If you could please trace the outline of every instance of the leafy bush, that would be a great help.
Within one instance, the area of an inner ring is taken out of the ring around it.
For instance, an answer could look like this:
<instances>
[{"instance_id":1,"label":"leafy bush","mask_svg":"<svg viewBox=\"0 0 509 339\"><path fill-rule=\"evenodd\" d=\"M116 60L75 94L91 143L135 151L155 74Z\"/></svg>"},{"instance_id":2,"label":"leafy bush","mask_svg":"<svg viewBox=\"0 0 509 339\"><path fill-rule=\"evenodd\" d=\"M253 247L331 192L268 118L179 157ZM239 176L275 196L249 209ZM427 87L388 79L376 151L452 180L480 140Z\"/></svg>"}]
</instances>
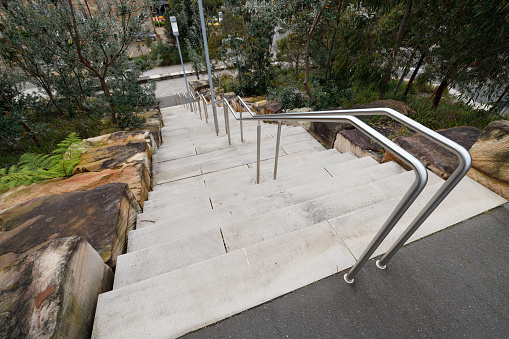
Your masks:
<instances>
[{"instance_id":1,"label":"leafy bush","mask_svg":"<svg viewBox=\"0 0 509 339\"><path fill-rule=\"evenodd\" d=\"M275 100L280 101L283 110L298 108L308 105L308 99L305 93L301 92L295 85L289 85L289 86L278 88L271 88L268 90L267 97L268 100Z\"/></svg>"},{"instance_id":2,"label":"leafy bush","mask_svg":"<svg viewBox=\"0 0 509 339\"><path fill-rule=\"evenodd\" d=\"M22 185L27 185L58 177L63 177L70 176L74 168L80 161L80 156L82 152L82 148L76 146L83 141L72 132L68 137L58 144L58 148L54 150L51 154L42 154L26 153L21 156L17 166L11 166L9 169L5 168L0 168L0 190L7 189Z\"/></svg>"},{"instance_id":3,"label":"leafy bush","mask_svg":"<svg viewBox=\"0 0 509 339\"><path fill-rule=\"evenodd\" d=\"M314 108L316 110L321 110L333 107L338 107L340 106L345 107L349 106L354 99L354 91L350 88L345 88L337 86L331 83L322 87L315 83L314 89L313 93L316 99L316 102Z\"/></svg>"}]
</instances>

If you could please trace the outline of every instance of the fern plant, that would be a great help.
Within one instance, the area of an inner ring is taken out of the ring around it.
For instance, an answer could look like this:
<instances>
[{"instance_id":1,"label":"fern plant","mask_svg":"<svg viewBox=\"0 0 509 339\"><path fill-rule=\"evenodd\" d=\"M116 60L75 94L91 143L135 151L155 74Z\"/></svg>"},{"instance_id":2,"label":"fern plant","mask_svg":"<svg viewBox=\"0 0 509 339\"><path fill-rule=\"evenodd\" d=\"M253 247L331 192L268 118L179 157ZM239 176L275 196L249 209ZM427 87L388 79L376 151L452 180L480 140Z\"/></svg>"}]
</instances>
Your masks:
<instances>
[{"instance_id":1,"label":"fern plant","mask_svg":"<svg viewBox=\"0 0 509 339\"><path fill-rule=\"evenodd\" d=\"M58 148L54 150L51 154L42 154L26 153L21 156L16 166L11 166L8 170L5 168L0 169L0 190L7 189L22 185L28 185L53 178L70 176L74 168L80 161L80 156L83 150L81 146L83 141L72 132L68 137L58 144Z\"/></svg>"}]
</instances>

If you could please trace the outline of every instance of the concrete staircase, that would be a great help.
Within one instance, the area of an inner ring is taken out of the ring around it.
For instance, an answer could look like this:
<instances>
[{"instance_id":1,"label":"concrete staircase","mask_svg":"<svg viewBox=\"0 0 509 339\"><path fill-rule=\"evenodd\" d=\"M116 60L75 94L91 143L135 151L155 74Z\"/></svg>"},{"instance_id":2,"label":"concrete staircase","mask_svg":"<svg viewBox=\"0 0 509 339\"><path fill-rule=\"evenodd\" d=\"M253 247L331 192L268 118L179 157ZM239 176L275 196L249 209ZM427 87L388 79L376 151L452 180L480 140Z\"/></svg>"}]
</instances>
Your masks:
<instances>
[{"instance_id":1,"label":"concrete staircase","mask_svg":"<svg viewBox=\"0 0 509 339\"><path fill-rule=\"evenodd\" d=\"M138 218L137 229L129 233L128 253L119 257L113 291L100 295L94 326L93 338L166 338L177 337L265 302L352 266L412 183L414 176L394 163L379 164L371 158L361 158L325 149L301 127L283 126L277 179L273 181L273 163L277 125L262 124L261 184L255 184L256 170L256 123L244 123L244 143L240 142L238 122L231 118L232 146L223 132L216 136L212 125L200 120L198 114L179 106L162 110L165 126L163 130L164 144L153 158L155 187ZM414 241L506 202L502 198L466 177L409 241ZM388 249L444 181L429 172L428 187L375 253L379 255ZM345 283L341 276L338 283Z\"/></svg>"}]
</instances>

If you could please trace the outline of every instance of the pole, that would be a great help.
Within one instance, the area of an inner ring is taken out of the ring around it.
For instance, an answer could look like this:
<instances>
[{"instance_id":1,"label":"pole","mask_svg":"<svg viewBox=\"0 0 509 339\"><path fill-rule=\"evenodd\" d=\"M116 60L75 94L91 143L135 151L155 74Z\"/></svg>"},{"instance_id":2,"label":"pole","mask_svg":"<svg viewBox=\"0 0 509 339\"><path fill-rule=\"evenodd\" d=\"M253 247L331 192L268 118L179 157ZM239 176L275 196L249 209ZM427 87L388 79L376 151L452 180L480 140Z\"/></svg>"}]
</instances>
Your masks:
<instances>
[{"instance_id":1,"label":"pole","mask_svg":"<svg viewBox=\"0 0 509 339\"><path fill-rule=\"evenodd\" d=\"M175 36L177 43L179 53L183 70L184 77L187 91L189 103L191 108L191 112L195 112L193 110L193 107L191 101L191 97L190 93L186 76L186 72L184 66L183 60L180 47L178 36Z\"/></svg>"},{"instance_id":2,"label":"pole","mask_svg":"<svg viewBox=\"0 0 509 339\"><path fill-rule=\"evenodd\" d=\"M202 0L198 0L200 16L204 46L205 53L208 73L209 82L213 112L216 135L218 135L219 131L217 115L216 105L213 86L210 63L208 48L208 44L207 40L205 24L204 17Z\"/></svg>"}]
</instances>

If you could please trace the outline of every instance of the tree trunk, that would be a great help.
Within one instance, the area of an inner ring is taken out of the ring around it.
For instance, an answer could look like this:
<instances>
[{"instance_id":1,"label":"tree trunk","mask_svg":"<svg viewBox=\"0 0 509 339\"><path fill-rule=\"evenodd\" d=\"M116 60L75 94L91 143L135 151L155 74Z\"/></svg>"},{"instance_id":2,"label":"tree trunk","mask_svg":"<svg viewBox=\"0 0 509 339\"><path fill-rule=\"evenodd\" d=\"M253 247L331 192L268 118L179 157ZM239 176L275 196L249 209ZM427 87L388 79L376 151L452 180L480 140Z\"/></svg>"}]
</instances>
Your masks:
<instances>
[{"instance_id":1,"label":"tree trunk","mask_svg":"<svg viewBox=\"0 0 509 339\"><path fill-rule=\"evenodd\" d=\"M423 52L420 57L417 64L415 69L409 81L403 94L403 96L406 96L408 93L410 89L411 85L415 78L422 64L426 54L427 53Z\"/></svg>"},{"instance_id":2,"label":"tree trunk","mask_svg":"<svg viewBox=\"0 0 509 339\"><path fill-rule=\"evenodd\" d=\"M310 46L311 38L318 23L322 14L322 12L326 5L328 0L324 0L319 12L315 18L311 28L309 32L306 36L306 43L305 66L305 76L304 85L307 93L313 104L316 100L312 93L311 89L309 85L309 76L310 70L309 66Z\"/></svg>"},{"instance_id":3,"label":"tree trunk","mask_svg":"<svg viewBox=\"0 0 509 339\"><path fill-rule=\"evenodd\" d=\"M397 37L395 50L392 52L388 62L385 75L383 80L381 86L378 99L380 100L384 99L390 78L394 61L397 55L403 39L404 33L406 29L410 15L413 2L413 0L407 0L405 13L401 22L400 25Z\"/></svg>"},{"instance_id":4,"label":"tree trunk","mask_svg":"<svg viewBox=\"0 0 509 339\"><path fill-rule=\"evenodd\" d=\"M443 79L439 86L435 92L433 102L432 108L435 109L438 107L440 101L443 94L443 92L447 87L449 83L447 79Z\"/></svg>"},{"instance_id":5,"label":"tree trunk","mask_svg":"<svg viewBox=\"0 0 509 339\"><path fill-rule=\"evenodd\" d=\"M108 100L110 105L111 113L112 123L115 124L117 123L116 116L116 109L111 97L111 94L105 80L105 78L101 77L100 80L103 91Z\"/></svg>"},{"instance_id":6,"label":"tree trunk","mask_svg":"<svg viewBox=\"0 0 509 339\"><path fill-rule=\"evenodd\" d=\"M493 105L490 111L491 112L493 112L499 108L500 104L501 104L504 97L509 91L509 85L507 85L502 93L497 100Z\"/></svg>"},{"instance_id":7,"label":"tree trunk","mask_svg":"<svg viewBox=\"0 0 509 339\"><path fill-rule=\"evenodd\" d=\"M414 50L411 54L408 60L407 64L404 69L396 87L393 93L395 95L396 95L403 81L405 76L408 74L412 60L415 54L416 50Z\"/></svg>"}]
</instances>

